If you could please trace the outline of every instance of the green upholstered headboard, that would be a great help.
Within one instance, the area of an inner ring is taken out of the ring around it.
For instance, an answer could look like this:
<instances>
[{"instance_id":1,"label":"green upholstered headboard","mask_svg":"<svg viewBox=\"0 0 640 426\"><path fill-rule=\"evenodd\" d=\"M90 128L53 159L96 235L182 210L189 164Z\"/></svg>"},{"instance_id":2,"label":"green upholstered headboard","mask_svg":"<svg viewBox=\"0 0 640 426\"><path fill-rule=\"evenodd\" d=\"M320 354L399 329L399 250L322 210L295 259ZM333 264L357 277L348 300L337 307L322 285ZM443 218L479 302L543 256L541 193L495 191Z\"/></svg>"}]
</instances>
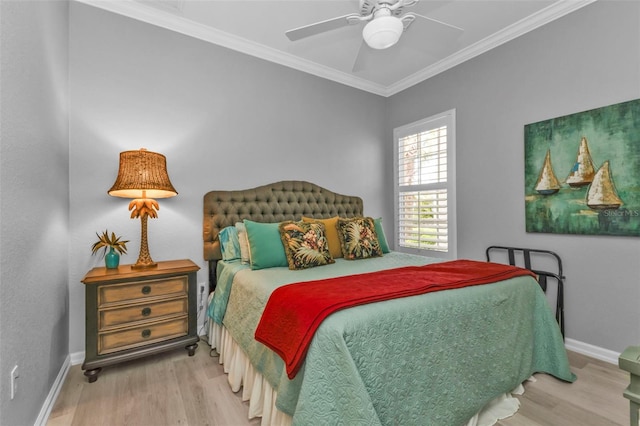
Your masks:
<instances>
[{"instance_id":1,"label":"green upholstered headboard","mask_svg":"<svg viewBox=\"0 0 640 426\"><path fill-rule=\"evenodd\" d=\"M204 247L204 259L211 262L221 259L221 254L218 233L224 228L244 219L265 223L280 222L286 220L300 220L302 216L317 218L328 218L336 216L345 217L363 216L363 202L360 197L342 195L305 181L281 181L251 189L226 191L211 191L204 195L203 233Z\"/></svg>"}]
</instances>

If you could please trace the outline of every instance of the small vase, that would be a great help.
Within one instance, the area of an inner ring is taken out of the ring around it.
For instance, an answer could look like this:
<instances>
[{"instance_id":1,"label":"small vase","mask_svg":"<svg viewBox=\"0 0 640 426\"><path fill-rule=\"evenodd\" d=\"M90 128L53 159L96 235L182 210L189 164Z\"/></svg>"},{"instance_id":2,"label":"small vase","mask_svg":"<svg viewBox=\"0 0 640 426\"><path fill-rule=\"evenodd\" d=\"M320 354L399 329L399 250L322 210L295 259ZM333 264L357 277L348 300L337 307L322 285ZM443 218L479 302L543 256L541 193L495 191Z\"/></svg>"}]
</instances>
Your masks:
<instances>
[{"instance_id":1,"label":"small vase","mask_svg":"<svg viewBox=\"0 0 640 426\"><path fill-rule=\"evenodd\" d=\"M106 252L105 259L105 264L107 269L114 269L118 268L119 264L120 257L119 253L115 251L113 247L112 246L107 254Z\"/></svg>"}]
</instances>

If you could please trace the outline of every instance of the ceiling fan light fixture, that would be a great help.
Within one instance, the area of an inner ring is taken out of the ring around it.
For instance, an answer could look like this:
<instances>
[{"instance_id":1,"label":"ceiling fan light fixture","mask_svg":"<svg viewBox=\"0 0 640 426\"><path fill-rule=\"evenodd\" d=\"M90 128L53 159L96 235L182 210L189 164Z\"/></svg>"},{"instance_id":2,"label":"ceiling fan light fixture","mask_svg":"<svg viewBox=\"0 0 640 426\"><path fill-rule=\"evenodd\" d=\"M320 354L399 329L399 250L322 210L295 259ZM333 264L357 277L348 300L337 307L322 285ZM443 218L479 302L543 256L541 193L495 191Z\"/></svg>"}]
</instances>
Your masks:
<instances>
[{"instance_id":1,"label":"ceiling fan light fixture","mask_svg":"<svg viewBox=\"0 0 640 426\"><path fill-rule=\"evenodd\" d=\"M374 49L385 49L390 47L397 43L404 29L402 21L398 18L394 16L382 16L372 20L363 28L363 37L368 46Z\"/></svg>"}]
</instances>

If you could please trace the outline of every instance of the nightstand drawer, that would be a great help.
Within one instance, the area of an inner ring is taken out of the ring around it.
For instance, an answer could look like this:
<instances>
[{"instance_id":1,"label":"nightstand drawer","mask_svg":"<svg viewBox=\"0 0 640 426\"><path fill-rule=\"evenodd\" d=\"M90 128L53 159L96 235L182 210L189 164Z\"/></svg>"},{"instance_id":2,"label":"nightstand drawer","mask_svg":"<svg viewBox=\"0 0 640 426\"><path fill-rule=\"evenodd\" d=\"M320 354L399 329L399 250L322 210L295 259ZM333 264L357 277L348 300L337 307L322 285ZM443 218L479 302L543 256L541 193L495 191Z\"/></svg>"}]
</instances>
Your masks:
<instances>
[{"instance_id":1,"label":"nightstand drawer","mask_svg":"<svg viewBox=\"0 0 640 426\"><path fill-rule=\"evenodd\" d=\"M98 328L100 332L106 328L130 323L148 320L156 320L163 317L176 316L183 314L188 314L188 300L185 294L185 297L158 302L141 304L134 306L130 306L112 309L100 310Z\"/></svg>"},{"instance_id":2,"label":"nightstand drawer","mask_svg":"<svg viewBox=\"0 0 640 426\"><path fill-rule=\"evenodd\" d=\"M98 306L101 307L107 304L122 302L126 302L130 303L138 299L149 298L161 296L186 295L188 290L188 276L184 275L162 279L140 281L116 285L100 286L98 296Z\"/></svg>"},{"instance_id":3,"label":"nightstand drawer","mask_svg":"<svg viewBox=\"0 0 640 426\"><path fill-rule=\"evenodd\" d=\"M186 335L188 331L188 316L158 323L142 325L137 327L124 329L117 331L99 333L98 350L98 354L103 354L150 344L156 342Z\"/></svg>"}]
</instances>

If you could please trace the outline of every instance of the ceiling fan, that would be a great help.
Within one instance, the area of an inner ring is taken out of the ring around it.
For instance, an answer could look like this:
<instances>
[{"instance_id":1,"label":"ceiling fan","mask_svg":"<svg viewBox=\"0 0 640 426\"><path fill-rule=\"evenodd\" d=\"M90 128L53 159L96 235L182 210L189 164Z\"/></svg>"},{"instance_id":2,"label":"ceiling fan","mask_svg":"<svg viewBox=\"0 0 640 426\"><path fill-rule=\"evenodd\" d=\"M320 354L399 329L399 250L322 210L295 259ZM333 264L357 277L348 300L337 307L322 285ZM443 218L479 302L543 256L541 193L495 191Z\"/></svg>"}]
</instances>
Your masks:
<instances>
[{"instance_id":1,"label":"ceiling fan","mask_svg":"<svg viewBox=\"0 0 640 426\"><path fill-rule=\"evenodd\" d=\"M416 19L425 20L442 26L459 34L463 29L453 25L412 12L402 15L403 8L415 5L420 0L359 0L359 13L355 13L341 16L293 29L285 32L286 36L292 41L298 40L342 27L367 22L362 31L363 42L354 65L354 71L357 69L363 55L363 50L369 49L382 50L394 46L399 40L404 31L408 30L411 25Z\"/></svg>"}]
</instances>

